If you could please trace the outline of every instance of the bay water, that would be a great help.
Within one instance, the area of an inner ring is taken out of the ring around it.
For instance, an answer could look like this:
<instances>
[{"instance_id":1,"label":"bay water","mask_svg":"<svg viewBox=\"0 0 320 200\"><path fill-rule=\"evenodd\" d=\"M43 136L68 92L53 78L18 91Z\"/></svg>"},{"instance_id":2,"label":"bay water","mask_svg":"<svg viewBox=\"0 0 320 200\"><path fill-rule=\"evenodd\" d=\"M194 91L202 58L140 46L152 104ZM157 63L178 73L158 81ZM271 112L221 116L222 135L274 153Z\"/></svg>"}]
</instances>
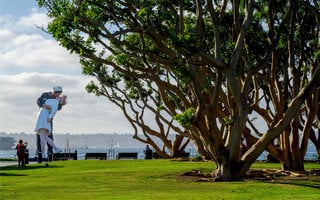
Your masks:
<instances>
[{"instance_id":1,"label":"bay water","mask_svg":"<svg viewBox=\"0 0 320 200\"><path fill-rule=\"evenodd\" d=\"M68 152L72 153L77 152L77 156L78 160L84 160L85 158L85 154L88 153L106 153L107 155L107 159L116 159L118 153L123 152L134 152L138 153L138 159L145 159L145 155L144 152L145 148L90 148L81 148L77 149L64 149L63 152ZM0 150L0 158L10 158L12 159L17 158L16 152L15 148L10 150ZM311 145L309 145L308 150L305 157L305 160L317 160L317 155L315 147ZM188 148L187 147L186 152L190 153L190 158L192 158L199 155L198 154L194 148ZM33 158L37 157L36 149L28 149L29 151L29 158ZM266 160L268 152L264 151L258 158L257 160Z\"/></svg>"}]
</instances>

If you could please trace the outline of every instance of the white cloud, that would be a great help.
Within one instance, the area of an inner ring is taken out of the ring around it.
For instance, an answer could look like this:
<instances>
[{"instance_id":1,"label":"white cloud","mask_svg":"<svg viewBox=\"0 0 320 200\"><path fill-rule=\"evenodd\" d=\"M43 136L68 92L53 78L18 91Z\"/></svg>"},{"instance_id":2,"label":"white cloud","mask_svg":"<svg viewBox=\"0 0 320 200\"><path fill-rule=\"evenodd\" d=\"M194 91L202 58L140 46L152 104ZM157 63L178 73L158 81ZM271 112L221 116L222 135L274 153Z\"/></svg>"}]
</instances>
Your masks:
<instances>
[{"instance_id":1,"label":"white cloud","mask_svg":"<svg viewBox=\"0 0 320 200\"><path fill-rule=\"evenodd\" d=\"M0 52L1 53L0 57L1 63L0 70L2 74L12 74L22 72L47 72L52 73L75 74L81 74L81 68L78 56L72 55L64 48L60 46L56 41L51 38L48 38L48 34L37 28L35 24L42 25L41 22L46 25L48 21L45 14L33 11L29 16L22 17L17 20L9 16L1 16L0 21L4 23L0 30L0 39L1 43ZM19 27L18 29L13 27Z\"/></svg>"},{"instance_id":2,"label":"white cloud","mask_svg":"<svg viewBox=\"0 0 320 200\"><path fill-rule=\"evenodd\" d=\"M17 15L12 15L8 14L0 16L0 20L1 28L2 29L6 28L18 33L23 33L21 32L27 33L44 32L38 27L44 27L44 29L51 20L44 12L40 12L39 9L34 8L29 15L23 16L18 17Z\"/></svg>"},{"instance_id":3,"label":"white cloud","mask_svg":"<svg viewBox=\"0 0 320 200\"><path fill-rule=\"evenodd\" d=\"M26 27L27 28L42 27L46 27L49 22L51 21L49 17L44 13L39 13L37 9L33 9L31 14L27 16L23 16L17 21L17 25L20 26Z\"/></svg>"},{"instance_id":4,"label":"white cloud","mask_svg":"<svg viewBox=\"0 0 320 200\"><path fill-rule=\"evenodd\" d=\"M19 27L15 27L15 23L12 23L16 21L16 18L11 15L1 15L0 18L1 29L8 29L12 30L16 28L20 28Z\"/></svg>"},{"instance_id":5,"label":"white cloud","mask_svg":"<svg viewBox=\"0 0 320 200\"><path fill-rule=\"evenodd\" d=\"M2 51L0 52L5 51L5 47L9 47L10 44L14 37L14 33L11 30L7 29L0 29L0 42L2 46L0 49Z\"/></svg>"},{"instance_id":6,"label":"white cloud","mask_svg":"<svg viewBox=\"0 0 320 200\"><path fill-rule=\"evenodd\" d=\"M41 68L46 67L48 71L58 72L67 71L68 69L77 73L81 73L81 68L77 56L68 54L68 51L58 45L57 42L45 38L40 35L35 34L31 35L24 34L15 36L9 46L5 47L6 51L2 52L2 68L6 70L13 70L6 68L19 67L24 68L27 70L32 70L37 71L37 68Z\"/></svg>"},{"instance_id":7,"label":"white cloud","mask_svg":"<svg viewBox=\"0 0 320 200\"><path fill-rule=\"evenodd\" d=\"M5 72L13 71L15 67L16 68L21 71L44 71L44 67L46 72L53 72L73 74L77 74L81 73L81 67L79 63L79 58L75 55L70 55L68 51L58 45L55 41L48 39L36 34L30 35L22 34L24 35L17 35L13 36L10 43L4 43L4 47L1 50L1 70ZM8 33L6 37L10 36Z\"/></svg>"},{"instance_id":8,"label":"white cloud","mask_svg":"<svg viewBox=\"0 0 320 200\"><path fill-rule=\"evenodd\" d=\"M45 26L49 20L45 14L39 12L35 9L29 15L18 18L12 15L0 16L0 63L0 132L8 132L6 133L19 132L34 133L35 118L38 111L36 100L43 92L50 91L54 85L60 85L64 87L64 92L68 97L68 103L56 116L54 120L54 133L61 133L128 133L132 132L132 128L124 118L121 110L104 98L99 98L86 92L85 87L91 78L82 76L78 56L69 54L67 50L63 48L54 40L36 26Z\"/></svg>"},{"instance_id":9,"label":"white cloud","mask_svg":"<svg viewBox=\"0 0 320 200\"><path fill-rule=\"evenodd\" d=\"M36 99L44 92L51 91L52 86L57 85L62 85L64 89L64 94L68 96L68 103L56 116L54 120L54 133L111 133L115 132L120 133L128 133L132 132L132 128L124 118L121 111L106 99L102 97L97 97L92 94L88 94L85 90L85 86L91 78L80 76L76 76L56 74L24 73L13 75L0 75L1 88L0 89L0 122L1 132L8 132L6 133L19 132L34 133L34 129L35 121L38 110L36 103Z\"/></svg>"}]
</instances>

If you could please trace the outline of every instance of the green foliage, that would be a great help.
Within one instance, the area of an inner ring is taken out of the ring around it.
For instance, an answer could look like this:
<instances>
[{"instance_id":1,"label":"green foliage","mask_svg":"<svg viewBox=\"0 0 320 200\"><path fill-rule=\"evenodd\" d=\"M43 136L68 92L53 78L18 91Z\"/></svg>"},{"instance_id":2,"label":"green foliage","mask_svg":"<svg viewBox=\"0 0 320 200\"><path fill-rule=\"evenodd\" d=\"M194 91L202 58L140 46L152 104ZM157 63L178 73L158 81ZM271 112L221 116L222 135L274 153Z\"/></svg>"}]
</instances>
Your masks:
<instances>
[{"instance_id":1,"label":"green foliage","mask_svg":"<svg viewBox=\"0 0 320 200\"><path fill-rule=\"evenodd\" d=\"M82 73L86 75L89 75L94 76L98 73L104 73L106 69L104 68L102 63L91 61L93 60L85 59L84 58L80 60L80 62L82 66Z\"/></svg>"},{"instance_id":2,"label":"green foliage","mask_svg":"<svg viewBox=\"0 0 320 200\"><path fill-rule=\"evenodd\" d=\"M316 51L315 50L314 55L315 59L320 60L320 50Z\"/></svg>"},{"instance_id":3,"label":"green foliage","mask_svg":"<svg viewBox=\"0 0 320 200\"><path fill-rule=\"evenodd\" d=\"M195 108L188 108L187 110L180 114L178 114L173 118L177 121L183 126L187 126L185 127L191 126L193 120L195 116L196 110Z\"/></svg>"},{"instance_id":4,"label":"green foliage","mask_svg":"<svg viewBox=\"0 0 320 200\"><path fill-rule=\"evenodd\" d=\"M226 117L222 119L224 120L223 121L226 126L231 126L234 122L234 118L232 117Z\"/></svg>"},{"instance_id":5,"label":"green foliage","mask_svg":"<svg viewBox=\"0 0 320 200\"><path fill-rule=\"evenodd\" d=\"M88 93L93 93L97 96L100 96L101 94L101 93L98 86L92 81L88 83L86 87L86 89Z\"/></svg>"},{"instance_id":6,"label":"green foliage","mask_svg":"<svg viewBox=\"0 0 320 200\"><path fill-rule=\"evenodd\" d=\"M123 54L119 54L114 57L116 63L120 65L125 65L127 63L128 59L127 55Z\"/></svg>"},{"instance_id":7,"label":"green foliage","mask_svg":"<svg viewBox=\"0 0 320 200\"><path fill-rule=\"evenodd\" d=\"M188 65L186 65L182 62L177 61L174 66L174 72L177 77L178 77L179 81L185 85L189 83L190 81L190 73L189 71L190 69Z\"/></svg>"},{"instance_id":8,"label":"green foliage","mask_svg":"<svg viewBox=\"0 0 320 200\"><path fill-rule=\"evenodd\" d=\"M301 72L308 72L310 70L310 66L304 65L303 67L302 65Z\"/></svg>"}]
</instances>

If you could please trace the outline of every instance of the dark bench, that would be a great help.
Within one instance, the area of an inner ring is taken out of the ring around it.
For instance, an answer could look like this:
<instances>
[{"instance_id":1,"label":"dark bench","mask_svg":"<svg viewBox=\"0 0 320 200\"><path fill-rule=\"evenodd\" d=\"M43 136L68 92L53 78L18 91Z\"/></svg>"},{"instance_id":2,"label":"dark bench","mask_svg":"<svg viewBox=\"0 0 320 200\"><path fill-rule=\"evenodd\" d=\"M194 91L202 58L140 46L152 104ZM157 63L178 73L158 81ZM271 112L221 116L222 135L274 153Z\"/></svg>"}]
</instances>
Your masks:
<instances>
[{"instance_id":1,"label":"dark bench","mask_svg":"<svg viewBox=\"0 0 320 200\"><path fill-rule=\"evenodd\" d=\"M90 159L95 159L106 160L107 158L107 153L86 153L85 156L85 160Z\"/></svg>"},{"instance_id":2,"label":"dark bench","mask_svg":"<svg viewBox=\"0 0 320 200\"><path fill-rule=\"evenodd\" d=\"M188 152L182 152L178 154L175 156L175 158L184 160L188 160L190 156L190 153Z\"/></svg>"},{"instance_id":3,"label":"dark bench","mask_svg":"<svg viewBox=\"0 0 320 200\"><path fill-rule=\"evenodd\" d=\"M74 159L72 160L77 160L77 152L73 153L54 153L49 155L49 161L67 160Z\"/></svg>"},{"instance_id":4,"label":"dark bench","mask_svg":"<svg viewBox=\"0 0 320 200\"><path fill-rule=\"evenodd\" d=\"M119 153L118 154L117 159L137 159L138 157L138 153L136 152L121 152Z\"/></svg>"},{"instance_id":5,"label":"dark bench","mask_svg":"<svg viewBox=\"0 0 320 200\"><path fill-rule=\"evenodd\" d=\"M190 154L191 153L185 152L183 153L181 153L181 158L185 159L189 158Z\"/></svg>"}]
</instances>

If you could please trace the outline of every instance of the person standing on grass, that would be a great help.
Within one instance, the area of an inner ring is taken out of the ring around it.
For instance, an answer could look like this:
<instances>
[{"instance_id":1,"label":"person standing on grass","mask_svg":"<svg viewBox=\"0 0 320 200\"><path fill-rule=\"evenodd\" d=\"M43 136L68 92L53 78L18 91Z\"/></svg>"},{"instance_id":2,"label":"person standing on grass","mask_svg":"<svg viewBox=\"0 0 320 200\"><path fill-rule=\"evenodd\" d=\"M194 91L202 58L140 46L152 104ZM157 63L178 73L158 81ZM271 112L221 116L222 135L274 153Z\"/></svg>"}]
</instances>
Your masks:
<instances>
[{"instance_id":1,"label":"person standing on grass","mask_svg":"<svg viewBox=\"0 0 320 200\"><path fill-rule=\"evenodd\" d=\"M21 139L19 139L19 141L17 145L16 146L18 161L18 166L25 167L25 152L27 145L27 143L23 143L23 140Z\"/></svg>"},{"instance_id":2,"label":"person standing on grass","mask_svg":"<svg viewBox=\"0 0 320 200\"><path fill-rule=\"evenodd\" d=\"M56 146L51 138L49 138L49 134L50 136L52 132L52 120L56 113L57 113L59 105L64 106L67 102L66 103L67 96L63 95L64 96L54 99L47 99L44 104L43 106L38 113L35 131L36 131L40 138L40 143L41 151L42 155L44 155L46 142L53 148L54 148L55 152L61 152L61 149ZM51 107L48 111L47 107Z\"/></svg>"},{"instance_id":3,"label":"person standing on grass","mask_svg":"<svg viewBox=\"0 0 320 200\"><path fill-rule=\"evenodd\" d=\"M50 92L46 92L42 93L40 97L37 100L37 104L39 108L44 108L48 110L52 109L50 107L50 106L45 104L45 101L48 99L54 99L59 98L63 91L61 86L54 86L52 91ZM40 136L41 135L37 134L37 152L41 152ZM51 132L48 137L53 141L53 123L51 120ZM53 153L52 147L48 144L48 153ZM59 110L61 110L62 106L59 102L58 109Z\"/></svg>"}]
</instances>

